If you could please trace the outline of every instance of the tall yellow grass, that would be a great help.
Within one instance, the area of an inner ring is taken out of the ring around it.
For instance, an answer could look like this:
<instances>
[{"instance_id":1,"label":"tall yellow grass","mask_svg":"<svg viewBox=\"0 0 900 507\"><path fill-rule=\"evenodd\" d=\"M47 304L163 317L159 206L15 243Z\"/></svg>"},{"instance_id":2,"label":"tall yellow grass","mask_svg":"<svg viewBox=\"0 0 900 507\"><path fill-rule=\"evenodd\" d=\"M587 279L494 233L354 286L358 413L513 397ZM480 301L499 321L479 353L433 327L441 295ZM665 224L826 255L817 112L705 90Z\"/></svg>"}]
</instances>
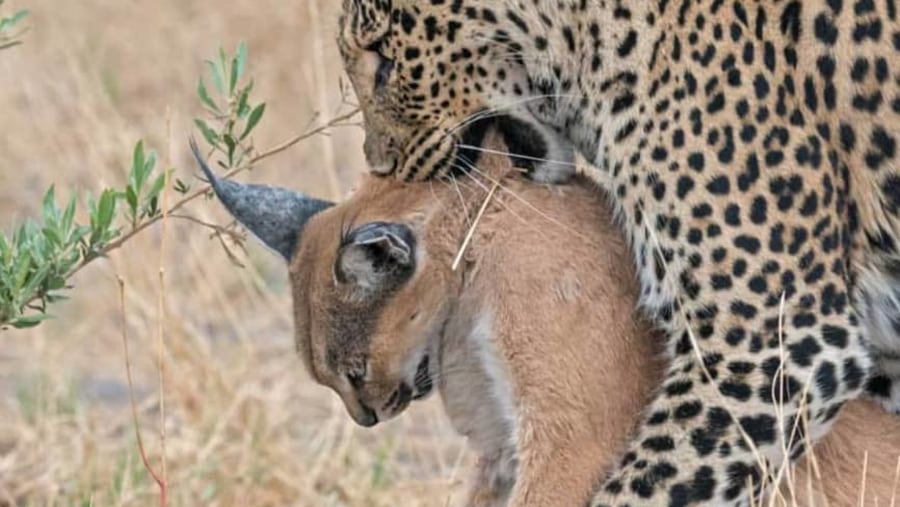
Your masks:
<instances>
[{"instance_id":1,"label":"tall yellow grass","mask_svg":"<svg viewBox=\"0 0 900 507\"><path fill-rule=\"evenodd\" d=\"M128 400L117 277L124 279L128 343L144 442L153 466L160 469L157 354L157 328L162 323L164 339L167 471L170 505L443 506L459 487L459 467L468 458L434 401L411 409L407 415L371 431L356 428L335 396L310 382L294 354L285 271L279 260L251 243L243 269L236 269L216 241L195 225L170 217L163 253L158 225L77 275L72 301L53 308L58 318L34 330L2 332L0 352L0 505L156 505L157 488L140 464ZM193 117L201 114L194 91L204 58L246 39L250 49L250 72L256 79L255 98L269 102L267 116L255 135L256 146L264 150L341 109L340 72L334 41L334 0L183 1L125 2L118 0L10 0L4 8L32 10L24 45L0 54L0 228L8 231L14 220L36 214L43 189L56 183L58 195L124 185L131 147L142 137L165 159L168 153L182 180L195 176L186 145ZM323 197L340 198L363 166L360 147L362 131L352 127L332 130L265 161L244 179L286 185ZM184 212L200 220L223 223L228 220L216 202L196 201ZM165 271L163 312L158 306L160 254ZM166 108L171 111L171 135L167 127Z\"/></svg>"}]
</instances>

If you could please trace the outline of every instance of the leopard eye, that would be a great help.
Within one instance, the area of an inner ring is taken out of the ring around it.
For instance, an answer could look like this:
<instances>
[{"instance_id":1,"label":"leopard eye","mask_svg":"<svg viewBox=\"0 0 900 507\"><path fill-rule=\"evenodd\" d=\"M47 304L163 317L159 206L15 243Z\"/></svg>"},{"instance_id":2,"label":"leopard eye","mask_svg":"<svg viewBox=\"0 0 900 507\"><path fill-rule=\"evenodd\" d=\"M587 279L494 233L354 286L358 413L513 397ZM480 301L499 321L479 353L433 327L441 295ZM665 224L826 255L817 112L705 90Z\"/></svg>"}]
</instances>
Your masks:
<instances>
[{"instance_id":1,"label":"leopard eye","mask_svg":"<svg viewBox=\"0 0 900 507\"><path fill-rule=\"evenodd\" d=\"M383 50L383 40L379 40L366 49L376 54L379 60L378 66L374 78L375 83L374 85L376 90L382 88L387 85L392 72L394 68L394 61L385 56Z\"/></svg>"},{"instance_id":2,"label":"leopard eye","mask_svg":"<svg viewBox=\"0 0 900 507\"><path fill-rule=\"evenodd\" d=\"M378 54L380 61L375 77L375 88L378 89L383 88L388 82L394 67L394 62L391 60L386 58L380 54Z\"/></svg>"}]
</instances>

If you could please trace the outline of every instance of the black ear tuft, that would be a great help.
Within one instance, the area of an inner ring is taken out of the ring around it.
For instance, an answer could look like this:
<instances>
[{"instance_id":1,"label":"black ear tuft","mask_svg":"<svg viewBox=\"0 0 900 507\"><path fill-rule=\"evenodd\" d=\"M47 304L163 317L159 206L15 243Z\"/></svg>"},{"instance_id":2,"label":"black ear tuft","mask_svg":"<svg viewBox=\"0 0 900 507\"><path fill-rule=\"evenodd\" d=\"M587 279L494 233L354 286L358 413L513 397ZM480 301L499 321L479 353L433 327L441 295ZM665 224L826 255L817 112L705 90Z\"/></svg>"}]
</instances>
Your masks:
<instances>
[{"instance_id":1,"label":"black ear tuft","mask_svg":"<svg viewBox=\"0 0 900 507\"><path fill-rule=\"evenodd\" d=\"M266 246L280 254L286 261L290 261L305 224L311 217L333 205L332 203L312 198L300 193L281 188L263 185L242 184L229 180L219 179L211 170L200 153L195 141L191 138L190 146L197 163L212 186L216 195L232 216L242 224Z\"/></svg>"},{"instance_id":2,"label":"black ear tuft","mask_svg":"<svg viewBox=\"0 0 900 507\"><path fill-rule=\"evenodd\" d=\"M405 225L392 223L375 222L364 225L350 232L346 237L338 253L334 268L335 279L338 283L350 285L366 294L387 291L397 287L408 279L415 270L415 249L416 245L414 233Z\"/></svg>"}]
</instances>

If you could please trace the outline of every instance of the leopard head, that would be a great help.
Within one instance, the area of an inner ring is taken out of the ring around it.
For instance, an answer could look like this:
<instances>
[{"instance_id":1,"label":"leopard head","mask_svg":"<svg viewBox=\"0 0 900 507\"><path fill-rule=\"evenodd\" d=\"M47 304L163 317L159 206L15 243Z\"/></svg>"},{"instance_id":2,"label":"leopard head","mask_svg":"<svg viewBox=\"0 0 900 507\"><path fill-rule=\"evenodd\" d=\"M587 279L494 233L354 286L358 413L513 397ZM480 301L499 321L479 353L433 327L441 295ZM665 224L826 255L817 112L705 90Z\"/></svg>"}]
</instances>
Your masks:
<instances>
[{"instance_id":1,"label":"leopard head","mask_svg":"<svg viewBox=\"0 0 900 507\"><path fill-rule=\"evenodd\" d=\"M338 42L345 66L363 111L365 131L364 150L371 169L375 174L393 174L405 180L424 180L473 169L487 128L492 125L498 129L518 166L550 180L563 180L574 172L574 150L563 138L533 116L527 106L536 94L527 76L520 48L502 27L509 22L506 10L484 1L392 0L344 0Z\"/></svg>"}]
</instances>

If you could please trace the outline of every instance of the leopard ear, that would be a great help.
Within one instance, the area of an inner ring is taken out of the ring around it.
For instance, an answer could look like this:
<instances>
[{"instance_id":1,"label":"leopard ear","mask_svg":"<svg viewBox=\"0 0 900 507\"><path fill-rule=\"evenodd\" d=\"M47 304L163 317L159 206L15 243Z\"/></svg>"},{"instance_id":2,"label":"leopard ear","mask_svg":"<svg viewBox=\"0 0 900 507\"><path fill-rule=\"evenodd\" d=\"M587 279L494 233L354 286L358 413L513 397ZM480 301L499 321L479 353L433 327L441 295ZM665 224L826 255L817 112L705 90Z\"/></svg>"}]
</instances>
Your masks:
<instances>
[{"instance_id":1,"label":"leopard ear","mask_svg":"<svg viewBox=\"0 0 900 507\"><path fill-rule=\"evenodd\" d=\"M191 138L190 145L195 159L211 185L218 198L235 219L243 225L266 246L280 254L286 261L290 262L303 229L308 220L316 214L333 205L333 203L312 198L300 193L277 187L243 184L228 180L219 180L208 166L200 154L195 141Z\"/></svg>"},{"instance_id":2,"label":"leopard ear","mask_svg":"<svg viewBox=\"0 0 900 507\"><path fill-rule=\"evenodd\" d=\"M363 48L367 48L386 35L390 27L391 0L344 0L344 15L349 20L353 35L356 39L358 45Z\"/></svg>"}]
</instances>

